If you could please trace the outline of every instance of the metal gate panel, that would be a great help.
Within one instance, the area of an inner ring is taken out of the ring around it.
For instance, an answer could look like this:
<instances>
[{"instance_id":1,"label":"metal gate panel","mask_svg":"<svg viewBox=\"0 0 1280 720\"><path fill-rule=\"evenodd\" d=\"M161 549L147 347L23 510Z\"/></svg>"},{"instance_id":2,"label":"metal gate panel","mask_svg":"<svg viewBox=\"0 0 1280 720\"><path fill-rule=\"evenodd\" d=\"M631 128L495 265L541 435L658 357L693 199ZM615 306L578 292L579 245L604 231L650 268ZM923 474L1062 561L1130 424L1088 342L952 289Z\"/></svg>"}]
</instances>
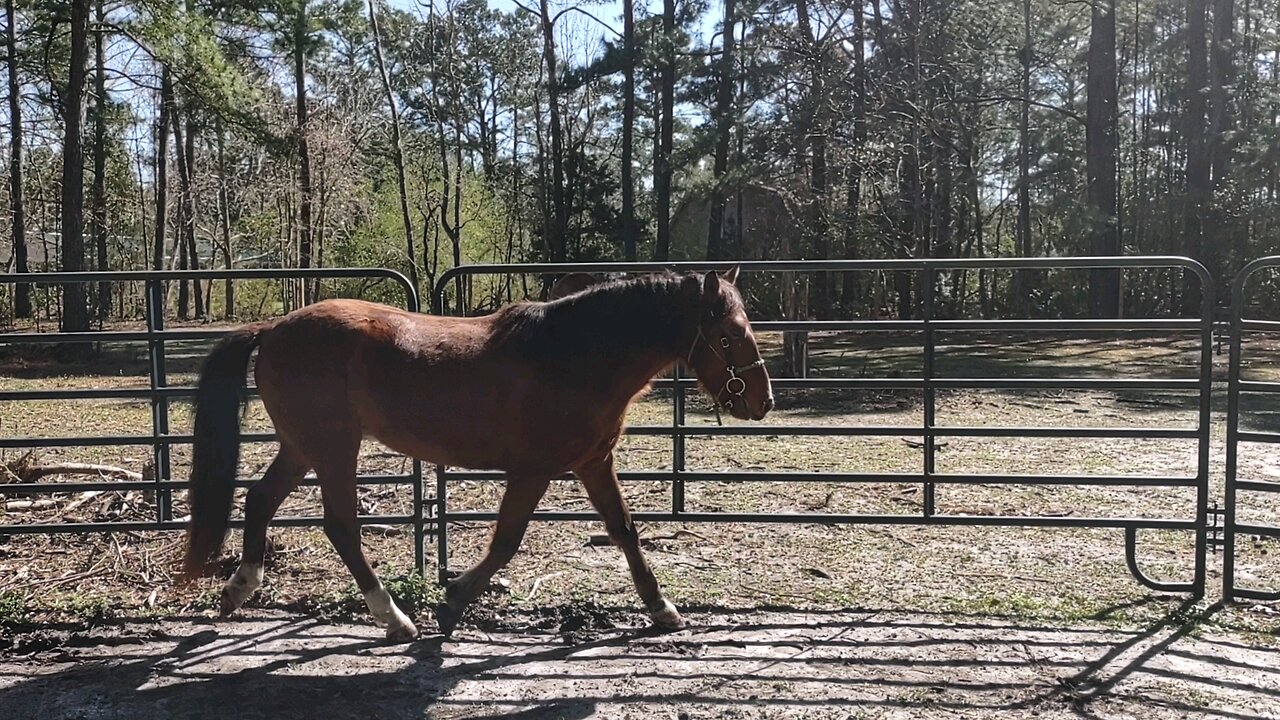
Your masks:
<instances>
[{"instance_id":1,"label":"metal gate panel","mask_svg":"<svg viewBox=\"0 0 1280 720\"><path fill-rule=\"evenodd\" d=\"M772 384L784 388L905 389L921 391L924 397L923 419L918 427L889 426L791 427L786 425L710 427L684 425L685 393L697 383L682 377L654 381L654 387L674 390L672 424L628 426L626 434L670 436L674 461L670 472L619 472L621 480L671 480L671 510L633 513L641 521L790 523L794 522L992 526L1089 527L1123 529L1127 564L1136 578L1150 589L1203 596L1206 573L1213 313L1213 284L1207 269L1192 259L1169 256L1136 257L787 261L469 265L451 269L442 275L432 293L433 311L444 315L448 285L467 277L482 275L702 271L738 264L743 272L795 271L800 272L897 271L923 272L923 317L919 320L758 321L751 324L759 332L842 330L921 332L924 370L918 378L777 378ZM933 291L939 270L1093 269L1180 269L1198 281L1202 298L1200 316L1170 319L936 320ZM1194 379L996 378L939 377L934 371L935 332L958 330L1193 331L1199 336L1199 369ZM1180 439L1197 441L1196 472L1194 477L941 474L935 471L936 439L949 436L985 438L1048 437ZM1197 394L1197 424L1193 427L1169 428L1101 427L977 427L937 426L935 417L937 389L1181 390ZM923 471L919 473L693 472L685 470L685 438L716 435L916 436L922 439ZM1000 516L938 514L933 494L937 484L978 484L982 483L1041 485L1058 484L1196 488L1196 500L1191 518ZM925 502L919 515L689 512L684 509L685 483L704 481L920 482ZM1190 581L1168 582L1153 579L1141 572L1136 559L1137 532L1142 529L1174 529L1194 532L1195 561ZM437 468L437 551L441 581L449 577L447 522L496 519L495 512L450 511L446 506L450 479L500 480L503 473ZM594 513L538 512L537 520L595 520Z\"/></svg>"},{"instance_id":2,"label":"metal gate panel","mask_svg":"<svg viewBox=\"0 0 1280 720\"><path fill-rule=\"evenodd\" d=\"M397 271L380 268L314 268L306 269L269 269L101 272L0 274L0 284L65 284L142 281L145 285L145 331L38 332L0 333L0 344L147 343L149 388L108 388L37 390L0 390L0 401L110 399L151 401L151 433L147 435L39 438L35 437L0 437L0 448L151 446L155 480L107 482L42 482L7 485L2 489L10 496L93 490L147 490L155 493L156 517L146 521L0 524L0 534L109 532L131 530L183 530L186 524L172 518L172 491L186 489L186 481L172 479L170 451L173 445L192 443L192 436L173 432L169 422L169 401L194 397L195 387L169 385L166 366L165 342L218 339L232 329L165 329L163 313L163 282L181 280L381 279L396 283L405 293L405 309L416 313L420 307L416 289ZM434 501L423 498L422 462L413 460L411 473L364 475L357 478L361 485L412 484L414 510L410 515L360 516L360 523L413 525L416 569L424 572L426 537L434 532ZM280 517L271 522L278 526L320 526L322 517ZM274 441L273 433L243 433L245 442ZM238 478L236 487L251 487L256 478ZM234 520L231 527L241 527L243 522ZM302 484L315 484L315 480L307 479Z\"/></svg>"},{"instance_id":3,"label":"metal gate panel","mask_svg":"<svg viewBox=\"0 0 1280 720\"><path fill-rule=\"evenodd\" d=\"M1280 483L1239 478L1240 443L1280 444L1280 432L1242 431L1240 402L1242 394L1280 394L1280 381L1244 380L1242 368L1243 338L1245 332L1280 333L1280 322L1246 318L1248 284L1253 277L1263 271L1280 267L1280 256L1268 256L1249 263L1237 274L1232 284L1231 323L1228 382L1226 469L1223 517L1223 598L1228 601L1243 599L1280 600L1280 589L1275 591L1237 586L1236 541L1239 534L1254 535L1272 538L1280 537L1280 526L1237 522L1237 508L1239 492L1280 493Z\"/></svg>"}]
</instances>

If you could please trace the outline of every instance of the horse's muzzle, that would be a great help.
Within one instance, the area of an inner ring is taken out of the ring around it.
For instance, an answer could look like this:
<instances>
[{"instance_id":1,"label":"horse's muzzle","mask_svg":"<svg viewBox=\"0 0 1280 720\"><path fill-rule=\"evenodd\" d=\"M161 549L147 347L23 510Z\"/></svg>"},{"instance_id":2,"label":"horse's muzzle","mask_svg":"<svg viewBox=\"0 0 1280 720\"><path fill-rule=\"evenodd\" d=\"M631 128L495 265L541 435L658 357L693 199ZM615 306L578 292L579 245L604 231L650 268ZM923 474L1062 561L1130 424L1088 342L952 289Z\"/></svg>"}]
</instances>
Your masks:
<instances>
[{"instance_id":1,"label":"horse's muzzle","mask_svg":"<svg viewBox=\"0 0 1280 720\"><path fill-rule=\"evenodd\" d=\"M763 419L775 406L775 401L773 396L771 395L763 401L760 411L754 415L753 419L758 421Z\"/></svg>"}]
</instances>

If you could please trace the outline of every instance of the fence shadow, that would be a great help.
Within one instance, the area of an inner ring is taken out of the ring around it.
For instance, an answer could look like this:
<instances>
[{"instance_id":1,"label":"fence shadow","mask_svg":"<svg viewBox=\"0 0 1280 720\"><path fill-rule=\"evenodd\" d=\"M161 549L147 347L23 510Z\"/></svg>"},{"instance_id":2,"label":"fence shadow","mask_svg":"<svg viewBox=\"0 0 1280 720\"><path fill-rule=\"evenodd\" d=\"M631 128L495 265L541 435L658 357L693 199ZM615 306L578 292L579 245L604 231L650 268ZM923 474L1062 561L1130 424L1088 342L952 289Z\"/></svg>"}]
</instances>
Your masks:
<instances>
[{"instance_id":1,"label":"fence shadow","mask_svg":"<svg viewBox=\"0 0 1280 720\"><path fill-rule=\"evenodd\" d=\"M432 635L406 646L386 646L374 629L286 619L185 623L180 637L167 639L168 623L136 627L125 637L106 633L97 641L47 649L20 676L0 681L0 705L11 718L129 717L134 718L309 717L580 718L627 709L644 715L682 709L697 717L747 712L818 714L849 706L913 715L1094 717L1118 707L1148 707L1147 717L1201 716L1234 720L1260 720L1280 699L1280 651L1195 637L1196 622L1206 617L1187 603L1142 629L1121 630L1095 623L1059 624L980 616L930 615L895 616L886 612L736 611L694 609L692 629L669 636L642 629L606 629L583 636L493 623L448 642ZM15 662L0 655L0 667Z\"/></svg>"}]
</instances>

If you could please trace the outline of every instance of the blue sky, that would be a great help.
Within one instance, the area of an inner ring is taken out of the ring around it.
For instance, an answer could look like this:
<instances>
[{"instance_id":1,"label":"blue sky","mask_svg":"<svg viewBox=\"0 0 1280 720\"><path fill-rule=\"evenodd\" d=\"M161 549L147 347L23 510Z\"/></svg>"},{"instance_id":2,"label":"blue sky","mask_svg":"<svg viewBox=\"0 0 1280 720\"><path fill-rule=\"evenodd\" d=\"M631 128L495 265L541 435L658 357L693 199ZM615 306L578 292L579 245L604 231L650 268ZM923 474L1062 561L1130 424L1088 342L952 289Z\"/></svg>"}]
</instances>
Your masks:
<instances>
[{"instance_id":1,"label":"blue sky","mask_svg":"<svg viewBox=\"0 0 1280 720\"><path fill-rule=\"evenodd\" d=\"M620 34L622 29L622 0L594 0L590 2L574 3L561 0L549 0L553 14L572 6L577 5L611 28L612 32L580 14L570 13L564 16L557 28L557 32L564 32L566 24L572 23L575 31L588 33L592 39L586 47L573 47L572 51L581 55L577 60L584 61L600 49L600 42L604 37ZM710 0L708 11L701 22L698 33L704 42L710 39L719 27L719 18L723 12L723 0ZM661 12L661 0L634 0L636 17L650 11L648 7L653 6L652 12ZM520 7L512 0L487 0L489 6L504 12L515 12ZM391 6L412 11L421 7L419 0L386 0ZM519 0L525 6L536 10L539 0ZM440 0L442 5L448 0Z\"/></svg>"}]
</instances>

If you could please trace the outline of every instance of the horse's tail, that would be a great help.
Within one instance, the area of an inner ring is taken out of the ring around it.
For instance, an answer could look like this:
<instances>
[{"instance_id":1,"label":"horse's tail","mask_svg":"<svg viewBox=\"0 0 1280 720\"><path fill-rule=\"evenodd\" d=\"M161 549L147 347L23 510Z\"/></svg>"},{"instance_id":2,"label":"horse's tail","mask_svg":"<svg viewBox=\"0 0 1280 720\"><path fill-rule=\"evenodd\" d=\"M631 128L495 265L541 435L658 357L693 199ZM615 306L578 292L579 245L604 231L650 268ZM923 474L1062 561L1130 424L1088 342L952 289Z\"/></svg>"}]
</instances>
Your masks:
<instances>
[{"instance_id":1,"label":"horse's tail","mask_svg":"<svg viewBox=\"0 0 1280 720\"><path fill-rule=\"evenodd\" d=\"M190 519L183 573L187 580L203 575L207 563L220 552L229 522L240 449L240 413L244 398L248 363L262 332L270 326L270 322L248 325L234 331L219 341L203 363L195 398L194 441L192 468L188 493Z\"/></svg>"}]
</instances>

